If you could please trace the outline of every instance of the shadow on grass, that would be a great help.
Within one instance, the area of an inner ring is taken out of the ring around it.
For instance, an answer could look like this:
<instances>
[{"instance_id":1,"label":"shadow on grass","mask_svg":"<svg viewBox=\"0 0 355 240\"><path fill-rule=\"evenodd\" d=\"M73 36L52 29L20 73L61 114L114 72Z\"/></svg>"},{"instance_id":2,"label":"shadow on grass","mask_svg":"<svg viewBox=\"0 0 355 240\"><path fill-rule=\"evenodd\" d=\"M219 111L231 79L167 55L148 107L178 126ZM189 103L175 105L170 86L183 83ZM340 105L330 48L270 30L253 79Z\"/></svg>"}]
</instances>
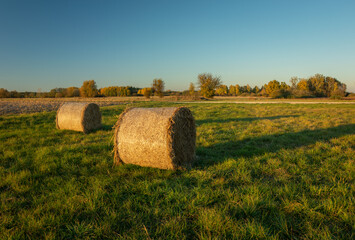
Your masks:
<instances>
[{"instance_id":1,"label":"shadow on grass","mask_svg":"<svg viewBox=\"0 0 355 240\"><path fill-rule=\"evenodd\" d=\"M238 141L225 142L213 145L209 147L197 147L196 152L201 159L195 163L195 167L205 167L219 163L225 159L231 157L235 158L242 157L251 157L253 156L271 152L276 152L281 149L291 149L309 145L321 141L328 141L333 138L337 138L346 135L355 134L355 124L349 124L330 128L311 130L307 130L299 132L269 135L255 138L249 138Z\"/></svg>"},{"instance_id":2,"label":"shadow on grass","mask_svg":"<svg viewBox=\"0 0 355 240\"><path fill-rule=\"evenodd\" d=\"M260 120L266 120L264 119L270 120L274 120L284 118L299 117L299 115L280 115L280 116L262 117L258 117L240 118L236 118L218 119L210 119L196 120L196 124L198 125L210 123L222 123L231 122L236 121L234 122L241 121L246 121L248 122Z\"/></svg>"},{"instance_id":3,"label":"shadow on grass","mask_svg":"<svg viewBox=\"0 0 355 240\"><path fill-rule=\"evenodd\" d=\"M113 127L113 125L102 124L100 128L96 129L90 131L89 133L94 133L98 131L112 131Z\"/></svg>"}]
</instances>

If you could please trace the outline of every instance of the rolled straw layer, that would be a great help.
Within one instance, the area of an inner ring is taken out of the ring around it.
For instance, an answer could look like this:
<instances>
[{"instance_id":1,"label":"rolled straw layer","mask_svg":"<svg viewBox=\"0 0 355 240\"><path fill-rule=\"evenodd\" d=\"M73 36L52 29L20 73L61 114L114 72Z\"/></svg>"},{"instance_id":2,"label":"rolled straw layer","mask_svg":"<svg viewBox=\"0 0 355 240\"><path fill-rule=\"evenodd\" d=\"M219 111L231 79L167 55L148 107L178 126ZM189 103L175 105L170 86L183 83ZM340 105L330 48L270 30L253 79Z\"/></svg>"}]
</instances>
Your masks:
<instances>
[{"instance_id":1,"label":"rolled straw layer","mask_svg":"<svg viewBox=\"0 0 355 240\"><path fill-rule=\"evenodd\" d=\"M70 103L64 103L58 110L56 120L56 125L58 129L64 129L77 131L81 131L85 133L101 127L101 116L100 109L98 105L94 103L92 103L68 102Z\"/></svg>"},{"instance_id":2,"label":"rolled straw layer","mask_svg":"<svg viewBox=\"0 0 355 240\"><path fill-rule=\"evenodd\" d=\"M115 159L115 164L125 163L164 169L179 169L189 167L195 158L195 151L196 133L195 122L191 112L188 108L182 107L168 107L166 108L132 108L127 110L120 115L115 127L114 143Z\"/></svg>"}]
</instances>

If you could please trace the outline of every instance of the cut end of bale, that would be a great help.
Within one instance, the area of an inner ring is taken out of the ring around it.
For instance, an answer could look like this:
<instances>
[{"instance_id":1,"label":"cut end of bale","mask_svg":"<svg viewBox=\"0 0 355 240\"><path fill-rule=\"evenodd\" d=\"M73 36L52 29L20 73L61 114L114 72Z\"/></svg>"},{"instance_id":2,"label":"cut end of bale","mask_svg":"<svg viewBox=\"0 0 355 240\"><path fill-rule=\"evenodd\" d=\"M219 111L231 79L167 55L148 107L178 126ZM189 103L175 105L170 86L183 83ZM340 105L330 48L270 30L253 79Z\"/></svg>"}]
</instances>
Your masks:
<instances>
[{"instance_id":1,"label":"cut end of bale","mask_svg":"<svg viewBox=\"0 0 355 240\"><path fill-rule=\"evenodd\" d=\"M128 109L120 115L115 127L114 144L115 159L115 164L119 164L123 163L165 169L182 169L189 168L195 159L195 151L196 133L195 122L191 112L188 108L182 107L172 107L168 108L132 108Z\"/></svg>"}]
</instances>

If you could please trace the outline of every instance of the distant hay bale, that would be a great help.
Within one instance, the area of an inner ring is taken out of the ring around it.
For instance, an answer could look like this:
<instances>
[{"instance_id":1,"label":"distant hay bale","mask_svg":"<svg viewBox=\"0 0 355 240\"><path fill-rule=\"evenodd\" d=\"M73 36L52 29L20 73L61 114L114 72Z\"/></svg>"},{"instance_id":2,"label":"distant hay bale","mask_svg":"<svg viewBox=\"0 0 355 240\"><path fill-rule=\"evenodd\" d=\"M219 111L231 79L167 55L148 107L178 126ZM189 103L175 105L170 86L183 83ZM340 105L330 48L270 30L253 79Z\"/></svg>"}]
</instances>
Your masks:
<instances>
[{"instance_id":1,"label":"distant hay bale","mask_svg":"<svg viewBox=\"0 0 355 240\"><path fill-rule=\"evenodd\" d=\"M115 127L114 142L115 164L119 164L124 163L163 169L184 169L190 167L195 157L195 152L196 132L195 121L189 109L184 107L168 107L164 108L132 108L128 109L120 115Z\"/></svg>"},{"instance_id":2,"label":"distant hay bale","mask_svg":"<svg viewBox=\"0 0 355 240\"><path fill-rule=\"evenodd\" d=\"M77 131L81 131L85 133L101 127L101 116L100 109L98 105L94 103L67 102L63 104L59 109L57 113L56 121L56 125L58 129L64 129Z\"/></svg>"}]
</instances>

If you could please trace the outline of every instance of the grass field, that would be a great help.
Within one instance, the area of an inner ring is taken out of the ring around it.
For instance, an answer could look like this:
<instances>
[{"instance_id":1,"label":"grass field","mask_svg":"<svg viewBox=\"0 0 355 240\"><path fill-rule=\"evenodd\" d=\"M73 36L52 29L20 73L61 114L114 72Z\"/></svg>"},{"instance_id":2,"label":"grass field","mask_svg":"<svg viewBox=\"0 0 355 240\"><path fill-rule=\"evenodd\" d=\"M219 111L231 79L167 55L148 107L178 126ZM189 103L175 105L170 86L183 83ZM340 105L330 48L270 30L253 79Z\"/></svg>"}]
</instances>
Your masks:
<instances>
[{"instance_id":1,"label":"grass field","mask_svg":"<svg viewBox=\"0 0 355 240\"><path fill-rule=\"evenodd\" d=\"M193 112L197 126L197 161L191 170L175 172L129 165L113 167L113 156L112 127L126 105L102 107L104 129L85 135L79 132L56 130L55 125L55 112L0 116L0 239L93 239L315 239L354 239L354 207L355 105L283 104L186 104ZM148 107L177 106L182 104L161 102L131 103L131 105Z\"/></svg>"}]
</instances>

